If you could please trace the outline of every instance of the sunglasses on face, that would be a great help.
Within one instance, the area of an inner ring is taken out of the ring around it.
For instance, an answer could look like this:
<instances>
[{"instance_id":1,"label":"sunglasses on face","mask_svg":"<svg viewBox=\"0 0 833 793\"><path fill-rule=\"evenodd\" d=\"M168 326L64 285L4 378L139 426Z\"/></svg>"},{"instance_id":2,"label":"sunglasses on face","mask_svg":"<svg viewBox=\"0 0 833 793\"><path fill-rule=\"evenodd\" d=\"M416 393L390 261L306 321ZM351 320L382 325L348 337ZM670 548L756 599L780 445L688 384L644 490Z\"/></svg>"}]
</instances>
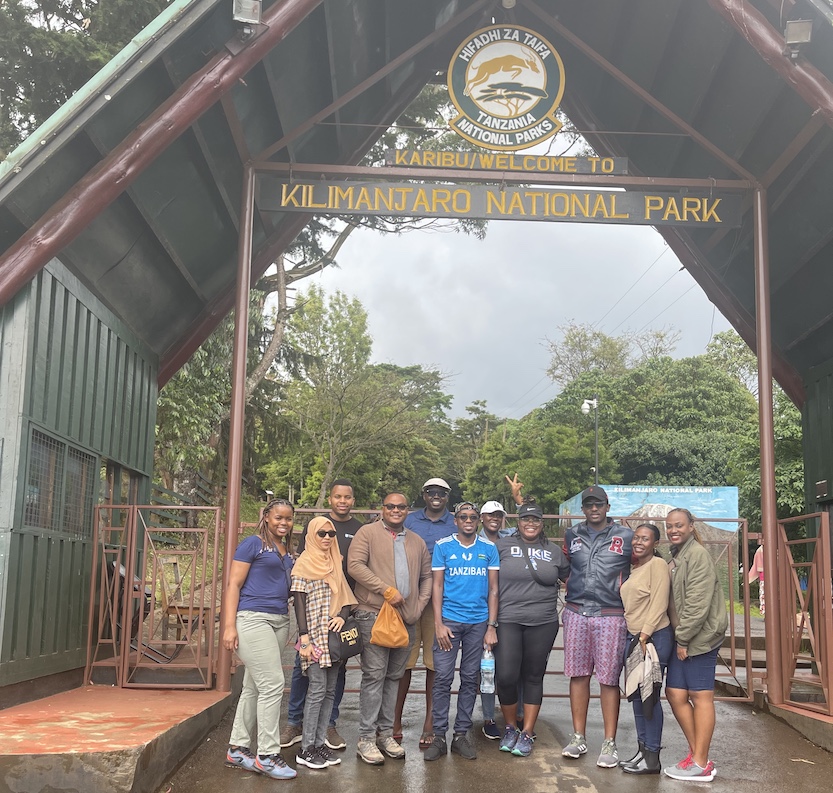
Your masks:
<instances>
[{"instance_id":1,"label":"sunglasses on face","mask_svg":"<svg viewBox=\"0 0 833 793\"><path fill-rule=\"evenodd\" d=\"M459 514L454 517L462 522L474 522L476 523L479 519L479 514Z\"/></svg>"},{"instance_id":2,"label":"sunglasses on face","mask_svg":"<svg viewBox=\"0 0 833 793\"><path fill-rule=\"evenodd\" d=\"M404 511L408 509L408 504L400 504L386 503L381 506L390 511Z\"/></svg>"},{"instance_id":3,"label":"sunglasses on face","mask_svg":"<svg viewBox=\"0 0 833 793\"><path fill-rule=\"evenodd\" d=\"M448 495L447 491L437 488L433 488L431 489L427 489L423 491L427 496L432 497L440 498L449 496Z\"/></svg>"},{"instance_id":4,"label":"sunglasses on face","mask_svg":"<svg viewBox=\"0 0 833 793\"><path fill-rule=\"evenodd\" d=\"M323 538L327 537L334 538L338 535L335 530L318 530L316 535L320 538Z\"/></svg>"}]
</instances>

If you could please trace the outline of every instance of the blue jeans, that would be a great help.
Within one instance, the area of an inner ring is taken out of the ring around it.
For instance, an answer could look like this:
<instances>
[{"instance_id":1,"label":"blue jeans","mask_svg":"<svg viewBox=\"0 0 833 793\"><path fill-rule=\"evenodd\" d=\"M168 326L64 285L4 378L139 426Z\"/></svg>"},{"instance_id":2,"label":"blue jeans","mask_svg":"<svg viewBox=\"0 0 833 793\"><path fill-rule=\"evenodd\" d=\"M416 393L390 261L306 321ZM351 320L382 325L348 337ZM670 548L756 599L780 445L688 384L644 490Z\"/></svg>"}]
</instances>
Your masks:
<instances>
[{"instance_id":1,"label":"blue jeans","mask_svg":"<svg viewBox=\"0 0 833 793\"><path fill-rule=\"evenodd\" d=\"M451 692L458 652L460 655L460 683L457 704L457 711L454 727L454 734L466 733L472 726L472 713L477 696L479 684L480 661L483 650L483 642L487 627L487 621L475 624L467 624L443 620L453 635L451 651L440 650L435 637L433 648L435 675L433 690L433 723L435 736L444 736L448 729Z\"/></svg>"},{"instance_id":2,"label":"blue jeans","mask_svg":"<svg viewBox=\"0 0 833 793\"><path fill-rule=\"evenodd\" d=\"M288 712L287 721L290 726L302 726L304 709L309 683L308 677L302 674L299 654L296 651L295 662L292 674L290 691L288 703ZM329 727L335 727L339 716L339 707L344 693L345 685L346 664L341 664L338 671L331 714L329 720Z\"/></svg>"},{"instance_id":3,"label":"blue jeans","mask_svg":"<svg viewBox=\"0 0 833 793\"><path fill-rule=\"evenodd\" d=\"M651 751L660 751L664 719L661 699L654 706L651 719L645 718L642 700L637 690L632 700L632 704L637 732L639 742L647 749ZM662 671L665 673L674 644L673 630L670 625L653 633L652 640L658 655ZM633 635L628 634L628 647L633 639Z\"/></svg>"}]
</instances>

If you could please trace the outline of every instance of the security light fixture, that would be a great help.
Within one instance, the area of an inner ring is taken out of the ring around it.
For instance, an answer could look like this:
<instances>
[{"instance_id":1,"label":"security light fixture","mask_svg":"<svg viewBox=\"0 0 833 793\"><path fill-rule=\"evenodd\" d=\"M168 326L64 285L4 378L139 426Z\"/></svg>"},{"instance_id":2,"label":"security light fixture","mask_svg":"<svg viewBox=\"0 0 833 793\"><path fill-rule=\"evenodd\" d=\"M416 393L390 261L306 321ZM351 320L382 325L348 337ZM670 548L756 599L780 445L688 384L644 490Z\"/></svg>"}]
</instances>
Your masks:
<instances>
[{"instance_id":1,"label":"security light fixture","mask_svg":"<svg viewBox=\"0 0 833 793\"><path fill-rule=\"evenodd\" d=\"M784 35L785 41L785 49L784 54L788 55L793 61L798 59L802 47L811 42L813 20L800 20L789 20L786 22Z\"/></svg>"},{"instance_id":2,"label":"security light fixture","mask_svg":"<svg viewBox=\"0 0 833 793\"><path fill-rule=\"evenodd\" d=\"M508 10L514 8L516 4L516 0L502 0L502 4L503 8Z\"/></svg>"},{"instance_id":3,"label":"security light fixture","mask_svg":"<svg viewBox=\"0 0 833 793\"><path fill-rule=\"evenodd\" d=\"M261 0L233 0L233 20L242 23L252 25L258 25L261 21L261 15L262 5Z\"/></svg>"}]
</instances>

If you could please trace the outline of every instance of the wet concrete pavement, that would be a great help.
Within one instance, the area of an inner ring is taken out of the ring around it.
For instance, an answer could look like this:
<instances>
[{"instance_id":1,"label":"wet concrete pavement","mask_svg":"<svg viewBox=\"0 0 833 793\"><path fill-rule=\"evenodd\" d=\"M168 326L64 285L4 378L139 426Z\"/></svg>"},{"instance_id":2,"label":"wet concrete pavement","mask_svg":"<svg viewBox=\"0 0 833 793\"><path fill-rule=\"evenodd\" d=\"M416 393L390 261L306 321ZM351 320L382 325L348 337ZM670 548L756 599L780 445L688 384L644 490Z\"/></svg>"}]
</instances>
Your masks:
<instances>
[{"instance_id":1,"label":"wet concrete pavement","mask_svg":"<svg viewBox=\"0 0 833 793\"><path fill-rule=\"evenodd\" d=\"M560 751L572 730L567 699L545 699L537 729L536 748L530 758L519 758L498 751L497 741L488 741L480 731L482 724L479 703L475 708L473 732L479 756L474 762L452 756L427 764L417 746L423 715L423 696L411 694L406 708L403 744L408 752L405 761L387 760L383 767L370 767L356 757L358 694L346 693L338 726L349 747L340 753L342 764L319 772L299 766L296 780L280 782L223 765L231 723L230 713L161 789L159 793L262 793L276 786L290 788L297 793L321 793L325 791L361 791L365 793L401 793L511 791L530 793L590 793L615 789L617 793L674 792L707 788L720 793L766 793L780 791L830 790L833 773L833 756L808 741L786 724L745 704L717 703L717 729L711 755L717 767L717 778L711 783L684 783L661 776L630 777L617 769L600 769L594 764L603 738L598 699L591 700L587 737L590 751L575 762L561 757ZM686 744L666 702L663 765L673 764L686 754ZM635 747L635 731L629 705L623 701L617 741L621 756L629 757ZM547 676L546 692L566 691L564 677ZM359 670L348 671L348 688L358 688ZM297 744L283 754L294 768ZM560 654L554 653L549 668L560 669ZM424 675L415 672L414 687L423 686Z\"/></svg>"}]
</instances>

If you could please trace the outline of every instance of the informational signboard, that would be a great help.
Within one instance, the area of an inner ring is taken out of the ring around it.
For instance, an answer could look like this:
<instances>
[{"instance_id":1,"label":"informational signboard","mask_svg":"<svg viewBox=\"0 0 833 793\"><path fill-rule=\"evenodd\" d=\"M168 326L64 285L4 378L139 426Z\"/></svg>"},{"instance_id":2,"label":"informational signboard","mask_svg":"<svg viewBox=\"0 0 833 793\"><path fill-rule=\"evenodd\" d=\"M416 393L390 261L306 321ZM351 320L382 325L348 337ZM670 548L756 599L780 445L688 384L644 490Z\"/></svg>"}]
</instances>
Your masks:
<instances>
[{"instance_id":1,"label":"informational signboard","mask_svg":"<svg viewBox=\"0 0 833 793\"><path fill-rule=\"evenodd\" d=\"M259 207L267 211L296 212L336 215L369 215L373 216L501 219L665 226L669 225L710 228L739 226L741 218L741 194L710 192L706 194L556 188L412 183L387 183L304 181L288 182L264 175L259 182Z\"/></svg>"},{"instance_id":2,"label":"informational signboard","mask_svg":"<svg viewBox=\"0 0 833 793\"><path fill-rule=\"evenodd\" d=\"M738 517L738 487L683 486L612 485L603 484L611 506L610 515L639 519L660 524L671 507L681 507L689 510L698 521L720 531L736 531L739 525L731 520ZM581 492L559 505L559 514L570 515L581 515ZM715 519L729 519L730 522L709 522ZM635 526L635 520L628 520L631 527Z\"/></svg>"}]
</instances>

